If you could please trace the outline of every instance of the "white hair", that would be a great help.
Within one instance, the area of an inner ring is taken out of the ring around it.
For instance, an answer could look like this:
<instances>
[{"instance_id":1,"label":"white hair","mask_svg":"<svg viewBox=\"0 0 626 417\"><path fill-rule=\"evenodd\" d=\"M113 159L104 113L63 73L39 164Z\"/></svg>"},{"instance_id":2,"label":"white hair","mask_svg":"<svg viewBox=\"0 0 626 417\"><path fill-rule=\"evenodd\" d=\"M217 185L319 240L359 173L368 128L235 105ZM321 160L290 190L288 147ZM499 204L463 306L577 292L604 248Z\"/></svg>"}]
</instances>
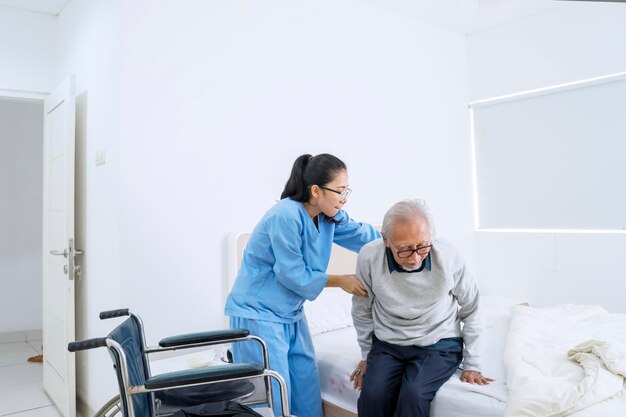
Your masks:
<instances>
[{"instance_id":1,"label":"white hair","mask_svg":"<svg viewBox=\"0 0 626 417\"><path fill-rule=\"evenodd\" d=\"M389 238L393 229L397 224L411 222L419 218L424 218L427 222L432 232L434 229L431 215L423 199L407 199L394 204L386 213L384 217L381 232L385 238Z\"/></svg>"}]
</instances>

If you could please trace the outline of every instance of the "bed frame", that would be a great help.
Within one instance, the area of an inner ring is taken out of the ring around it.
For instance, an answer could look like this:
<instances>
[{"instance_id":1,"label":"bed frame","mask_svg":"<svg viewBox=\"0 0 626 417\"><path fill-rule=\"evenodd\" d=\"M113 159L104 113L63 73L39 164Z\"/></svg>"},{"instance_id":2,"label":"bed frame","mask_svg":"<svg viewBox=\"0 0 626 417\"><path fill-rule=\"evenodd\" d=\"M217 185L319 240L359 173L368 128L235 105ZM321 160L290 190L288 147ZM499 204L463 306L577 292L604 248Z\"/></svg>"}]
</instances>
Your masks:
<instances>
[{"instance_id":1,"label":"bed frame","mask_svg":"<svg viewBox=\"0 0 626 417\"><path fill-rule=\"evenodd\" d=\"M323 401L322 404L324 417L357 417L357 414L351 412L326 401Z\"/></svg>"}]
</instances>

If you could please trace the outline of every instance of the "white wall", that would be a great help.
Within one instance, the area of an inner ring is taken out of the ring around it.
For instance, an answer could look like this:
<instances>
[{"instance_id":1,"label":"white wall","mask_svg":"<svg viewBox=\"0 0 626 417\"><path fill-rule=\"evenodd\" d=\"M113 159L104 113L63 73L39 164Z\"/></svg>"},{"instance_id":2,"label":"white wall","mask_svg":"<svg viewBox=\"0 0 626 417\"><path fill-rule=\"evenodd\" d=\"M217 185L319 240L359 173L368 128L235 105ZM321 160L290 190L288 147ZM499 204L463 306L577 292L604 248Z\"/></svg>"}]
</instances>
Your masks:
<instances>
[{"instance_id":1,"label":"white wall","mask_svg":"<svg viewBox=\"0 0 626 417\"><path fill-rule=\"evenodd\" d=\"M143 315L149 343L169 334L223 326L226 236L233 231L249 231L280 195L294 159L300 154L331 152L347 162L354 192L346 209L355 219L379 223L390 204L407 197L424 197L430 203L439 225L438 232L453 239L472 262L471 173L469 151L465 61L465 37L348 0L305 2L279 1L142 1L123 2L120 167L120 264L122 303Z\"/></svg>"},{"instance_id":2,"label":"white wall","mask_svg":"<svg viewBox=\"0 0 626 417\"><path fill-rule=\"evenodd\" d=\"M0 286L0 333L42 329L42 207L43 157L43 103L39 101L6 99L0 97Z\"/></svg>"},{"instance_id":3,"label":"white wall","mask_svg":"<svg viewBox=\"0 0 626 417\"><path fill-rule=\"evenodd\" d=\"M58 57L60 78L54 82L60 83L63 77L73 73L76 78L76 242L85 253L80 262L83 271L81 280L76 282L76 338L102 337L112 330L114 323L99 321L98 312L118 307L120 302L119 253L119 97L120 49L120 1L71 0L58 17ZM117 389L109 355L104 349L77 353L77 394L79 398L79 413L90 415L115 394ZM95 166L95 155L98 150L106 151L106 164Z\"/></svg>"},{"instance_id":4,"label":"white wall","mask_svg":"<svg viewBox=\"0 0 626 417\"><path fill-rule=\"evenodd\" d=\"M71 0L57 18L43 16L53 25L56 54L49 63L11 67L13 81L3 88L51 91L68 73L77 76L77 241L84 251L82 280L77 283L77 338L104 336L114 323L98 321L98 311L128 305L145 318L150 343L162 336L184 331L221 327L224 298L226 236L233 231L250 230L279 195L293 160L301 153L333 152L348 162L355 192L348 208L354 218L379 223L385 210L398 199L416 196L428 199L439 222L439 233L455 240L472 263L472 238L468 122L466 111L465 42L464 37L347 0L318 2L254 1L173 2ZM77 354L79 412L91 415L116 389L108 355L103 350ZM25 80L16 76L37 67L46 75ZM107 164L96 168L94 160L96 150L106 150ZM48 38L25 50L48 45Z\"/></svg>"},{"instance_id":5,"label":"white wall","mask_svg":"<svg viewBox=\"0 0 626 417\"><path fill-rule=\"evenodd\" d=\"M77 236L85 251L83 280L78 283L78 338L105 335L113 324L96 320L99 310L129 305L146 320L149 343L169 334L221 326L225 275L225 238L232 231L250 230L279 195L294 158L302 153L332 152L348 162L354 194L347 209L357 219L379 223L385 210L396 200L414 196L427 198L437 219L439 234L456 241L472 267L474 237L478 243L477 264L481 285L493 293L529 296L537 304L562 301L599 302L617 309L625 241L622 236L473 234L467 108L468 98L475 99L625 70L626 59L619 41L626 38L623 5L576 5L485 31L465 37L348 0L305 2L283 1L122 1L71 0L58 18L58 61L42 52L50 50L47 34L55 35L54 18L45 16L32 32L42 35L33 47L40 57L34 64L17 53L25 48L0 49L16 57L9 67L0 62L0 80L13 80L0 88L50 90L67 74L76 73L78 90L77 109ZM115 391L110 361L104 350L78 355L78 394L89 408L95 409ZM27 22L18 18L0 21L1 35L19 33L13 21L28 29ZM95 150L107 152L107 164L94 166ZM597 283L612 284L618 290L602 290Z\"/></svg>"},{"instance_id":6,"label":"white wall","mask_svg":"<svg viewBox=\"0 0 626 417\"><path fill-rule=\"evenodd\" d=\"M98 311L127 305L144 317L150 343L167 334L223 326L226 236L233 231L250 230L279 194L295 157L302 153L334 152L348 162L355 192L348 209L355 218L379 223L385 210L396 200L414 196L428 199L438 220L438 232L455 240L472 264L472 225L464 37L347 0L315 2L254 1L110 2L71 0L58 18L58 64L53 86L69 73L77 75L77 240L85 251L82 280L77 283L77 338L106 335L113 324L96 320ZM77 355L79 410L88 415L116 391L109 359L103 350ZM96 150L107 152L107 163L99 168L93 164Z\"/></svg>"},{"instance_id":7,"label":"white wall","mask_svg":"<svg viewBox=\"0 0 626 417\"><path fill-rule=\"evenodd\" d=\"M512 93L626 71L626 56L624 49L626 6L619 4L579 2L572 4L469 35L468 40L468 63L469 93L471 101Z\"/></svg>"},{"instance_id":8,"label":"white wall","mask_svg":"<svg viewBox=\"0 0 626 417\"><path fill-rule=\"evenodd\" d=\"M0 6L0 90L22 90L34 92L50 92L55 85L56 45L56 20L55 16L8 7Z\"/></svg>"},{"instance_id":9,"label":"white wall","mask_svg":"<svg viewBox=\"0 0 626 417\"><path fill-rule=\"evenodd\" d=\"M543 13L468 36L468 80L471 101L563 83L626 71L626 57L624 46L626 35L626 4L577 3L570 6ZM479 277L485 291L497 295L509 295L527 297L536 305L560 303L600 304L614 312L626 312L622 295L626 290L625 269L626 235L497 233L476 232L476 259Z\"/></svg>"}]
</instances>

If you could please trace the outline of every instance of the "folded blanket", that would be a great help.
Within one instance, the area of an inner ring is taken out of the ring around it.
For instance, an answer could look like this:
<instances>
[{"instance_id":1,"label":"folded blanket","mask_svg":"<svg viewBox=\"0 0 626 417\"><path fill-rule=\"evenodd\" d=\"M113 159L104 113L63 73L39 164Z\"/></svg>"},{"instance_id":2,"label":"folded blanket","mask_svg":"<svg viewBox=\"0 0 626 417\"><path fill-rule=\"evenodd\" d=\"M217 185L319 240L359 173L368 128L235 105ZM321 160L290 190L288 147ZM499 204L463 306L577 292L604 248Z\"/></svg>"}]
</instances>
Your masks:
<instances>
[{"instance_id":1,"label":"folded blanket","mask_svg":"<svg viewBox=\"0 0 626 417\"><path fill-rule=\"evenodd\" d=\"M589 357L593 360L600 360L606 369L614 374L622 376L626 378L626 345L618 341L614 342L610 342L595 340L590 340L580 344L568 352L568 358L582 363L582 358Z\"/></svg>"},{"instance_id":2,"label":"folded blanket","mask_svg":"<svg viewBox=\"0 0 626 417\"><path fill-rule=\"evenodd\" d=\"M505 417L562 417L590 407L622 393L626 374L626 315L611 314L596 306L563 305L544 309L513 306L509 336L505 353L505 366L509 391L509 399ZM614 415L621 415L623 409L618 413Z\"/></svg>"},{"instance_id":3,"label":"folded blanket","mask_svg":"<svg viewBox=\"0 0 626 417\"><path fill-rule=\"evenodd\" d=\"M579 383L566 392L565 396L571 406L567 411L569 413L587 408L615 395L624 389L624 385L626 373L626 346L618 341L607 341L589 340L578 345L568 352L568 359L577 362L583 368L585 375Z\"/></svg>"}]
</instances>

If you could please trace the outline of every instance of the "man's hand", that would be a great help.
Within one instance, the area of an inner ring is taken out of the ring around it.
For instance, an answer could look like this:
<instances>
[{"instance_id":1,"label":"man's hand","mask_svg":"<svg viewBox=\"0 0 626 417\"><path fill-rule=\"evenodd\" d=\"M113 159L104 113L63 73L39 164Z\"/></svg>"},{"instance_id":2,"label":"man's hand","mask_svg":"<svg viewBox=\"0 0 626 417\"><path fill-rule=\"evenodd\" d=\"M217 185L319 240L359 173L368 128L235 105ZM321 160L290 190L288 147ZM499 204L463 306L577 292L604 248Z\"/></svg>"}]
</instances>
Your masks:
<instances>
[{"instance_id":1,"label":"man's hand","mask_svg":"<svg viewBox=\"0 0 626 417\"><path fill-rule=\"evenodd\" d=\"M356 368L352 373L350 376L350 381L354 381L354 389L360 390L362 386L363 379L366 369L367 366L366 361L361 360L363 361L360 361Z\"/></svg>"},{"instance_id":2,"label":"man's hand","mask_svg":"<svg viewBox=\"0 0 626 417\"><path fill-rule=\"evenodd\" d=\"M485 377L478 371L465 370L462 374L460 378L462 382L467 382L471 384L486 385L495 380L490 378Z\"/></svg>"}]
</instances>

